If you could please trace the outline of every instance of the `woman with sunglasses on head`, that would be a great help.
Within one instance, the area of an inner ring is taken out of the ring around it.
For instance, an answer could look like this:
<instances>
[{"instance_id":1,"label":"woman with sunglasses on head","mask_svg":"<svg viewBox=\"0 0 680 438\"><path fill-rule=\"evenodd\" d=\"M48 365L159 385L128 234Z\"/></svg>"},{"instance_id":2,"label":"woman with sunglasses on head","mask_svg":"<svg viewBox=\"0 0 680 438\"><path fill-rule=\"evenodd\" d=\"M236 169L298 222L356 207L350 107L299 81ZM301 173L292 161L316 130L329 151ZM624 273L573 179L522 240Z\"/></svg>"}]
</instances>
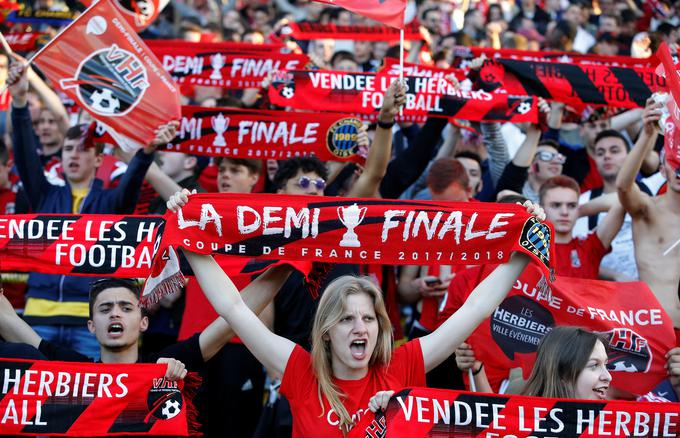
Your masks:
<instances>
[{"instance_id":1,"label":"woman with sunglasses on head","mask_svg":"<svg viewBox=\"0 0 680 438\"><path fill-rule=\"evenodd\" d=\"M392 330L380 289L365 277L341 276L327 287L319 302L312 329L312 347L311 354L287 339L272 333L244 303L236 287L211 257L184 252L205 294L217 312L227 321L249 349L271 373L282 375L281 393L289 399L293 415L293 435L297 437L313 434L320 436L343 436L367 410L370 398L379 391L400 389L405 386L425 386L425 373L445 360L499 304L529 262L528 255L515 252L474 290L464 305L434 332L392 351ZM184 191L172 196L167 207L174 212L186 204L188 192ZM544 215L540 207L527 202L526 209L542 220Z\"/></svg>"}]
</instances>

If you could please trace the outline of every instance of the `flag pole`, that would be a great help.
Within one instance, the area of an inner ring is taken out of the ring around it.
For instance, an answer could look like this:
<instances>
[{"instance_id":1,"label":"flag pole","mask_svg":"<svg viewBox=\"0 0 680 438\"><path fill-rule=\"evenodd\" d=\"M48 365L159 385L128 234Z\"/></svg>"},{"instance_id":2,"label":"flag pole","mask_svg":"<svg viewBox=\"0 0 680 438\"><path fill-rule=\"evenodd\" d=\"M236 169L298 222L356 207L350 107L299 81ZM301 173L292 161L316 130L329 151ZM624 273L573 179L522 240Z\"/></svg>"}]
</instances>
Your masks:
<instances>
[{"instance_id":1,"label":"flag pole","mask_svg":"<svg viewBox=\"0 0 680 438\"><path fill-rule=\"evenodd\" d=\"M474 375L472 369L472 367L471 366L468 370L468 374L470 390L472 392L476 392L477 390L476 385L474 379Z\"/></svg>"},{"instance_id":2,"label":"flag pole","mask_svg":"<svg viewBox=\"0 0 680 438\"><path fill-rule=\"evenodd\" d=\"M404 31L403 26L400 30L400 63L399 76L399 80L403 85L404 79ZM400 116L403 116L403 105L400 109Z\"/></svg>"}]
</instances>

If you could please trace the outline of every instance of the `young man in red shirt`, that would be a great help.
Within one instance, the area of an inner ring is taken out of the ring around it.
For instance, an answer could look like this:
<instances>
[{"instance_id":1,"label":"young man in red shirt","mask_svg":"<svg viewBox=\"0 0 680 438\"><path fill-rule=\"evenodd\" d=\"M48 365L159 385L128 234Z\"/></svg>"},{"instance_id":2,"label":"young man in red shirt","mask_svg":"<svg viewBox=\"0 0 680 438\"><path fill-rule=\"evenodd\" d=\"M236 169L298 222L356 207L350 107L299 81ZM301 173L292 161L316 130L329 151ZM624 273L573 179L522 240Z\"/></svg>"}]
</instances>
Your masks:
<instances>
[{"instance_id":1,"label":"young man in red shirt","mask_svg":"<svg viewBox=\"0 0 680 438\"><path fill-rule=\"evenodd\" d=\"M574 179L563 175L559 175L548 179L541 187L539 191L540 204L545 210L547 219L552 222L555 231L556 269L556 275L594 279L597 279L601 260L611 249L611 243L623 224L624 210L619 204L615 205L594 231L583 237L572 237L572 231L578 216L579 195L580 191L578 184Z\"/></svg>"}]
</instances>

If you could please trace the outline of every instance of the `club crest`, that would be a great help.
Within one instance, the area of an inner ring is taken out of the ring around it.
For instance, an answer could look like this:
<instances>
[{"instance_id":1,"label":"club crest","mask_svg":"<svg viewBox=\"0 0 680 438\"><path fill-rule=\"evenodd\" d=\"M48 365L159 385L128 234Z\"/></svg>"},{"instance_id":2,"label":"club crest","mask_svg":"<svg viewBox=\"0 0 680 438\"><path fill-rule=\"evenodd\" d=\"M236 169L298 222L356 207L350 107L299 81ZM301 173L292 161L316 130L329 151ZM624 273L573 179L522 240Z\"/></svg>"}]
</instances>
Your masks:
<instances>
[{"instance_id":1,"label":"club crest","mask_svg":"<svg viewBox=\"0 0 680 438\"><path fill-rule=\"evenodd\" d=\"M61 80L60 84L63 89L75 88L78 98L82 104L97 115L106 116L122 116L130 112L141 100L149 84L148 74L142 61L134 54L114 44L111 46L94 52L83 60L79 65L75 77Z\"/></svg>"},{"instance_id":2,"label":"club crest","mask_svg":"<svg viewBox=\"0 0 680 438\"><path fill-rule=\"evenodd\" d=\"M347 158L357 153L358 149L357 138L361 125L361 121L355 118L344 118L332 124L327 133L327 148L333 155L339 158Z\"/></svg>"},{"instance_id":3,"label":"club crest","mask_svg":"<svg viewBox=\"0 0 680 438\"><path fill-rule=\"evenodd\" d=\"M525 222L520 239L520 245L538 257L542 263L549 267L550 267L550 258L551 230L549 226L540 222L536 218L532 217Z\"/></svg>"}]
</instances>

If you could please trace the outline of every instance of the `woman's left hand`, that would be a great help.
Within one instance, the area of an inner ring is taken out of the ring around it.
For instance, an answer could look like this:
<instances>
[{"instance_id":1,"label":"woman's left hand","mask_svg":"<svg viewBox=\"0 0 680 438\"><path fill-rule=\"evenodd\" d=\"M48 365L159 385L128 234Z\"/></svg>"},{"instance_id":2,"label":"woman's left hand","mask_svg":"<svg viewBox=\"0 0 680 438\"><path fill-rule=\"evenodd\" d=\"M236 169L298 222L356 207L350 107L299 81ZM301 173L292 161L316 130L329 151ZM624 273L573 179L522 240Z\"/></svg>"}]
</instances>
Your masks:
<instances>
[{"instance_id":1,"label":"woman's left hand","mask_svg":"<svg viewBox=\"0 0 680 438\"><path fill-rule=\"evenodd\" d=\"M528 200L523 203L525 204L519 204L526 208L526 211L536 217L540 222L545 221L546 217L545 213L543 209L539 204L532 202Z\"/></svg>"},{"instance_id":2,"label":"woman's left hand","mask_svg":"<svg viewBox=\"0 0 680 438\"><path fill-rule=\"evenodd\" d=\"M378 411L386 409L388 403L390 399L394 393L394 391L378 391L369 401L368 406L370 410L374 413Z\"/></svg>"}]
</instances>

